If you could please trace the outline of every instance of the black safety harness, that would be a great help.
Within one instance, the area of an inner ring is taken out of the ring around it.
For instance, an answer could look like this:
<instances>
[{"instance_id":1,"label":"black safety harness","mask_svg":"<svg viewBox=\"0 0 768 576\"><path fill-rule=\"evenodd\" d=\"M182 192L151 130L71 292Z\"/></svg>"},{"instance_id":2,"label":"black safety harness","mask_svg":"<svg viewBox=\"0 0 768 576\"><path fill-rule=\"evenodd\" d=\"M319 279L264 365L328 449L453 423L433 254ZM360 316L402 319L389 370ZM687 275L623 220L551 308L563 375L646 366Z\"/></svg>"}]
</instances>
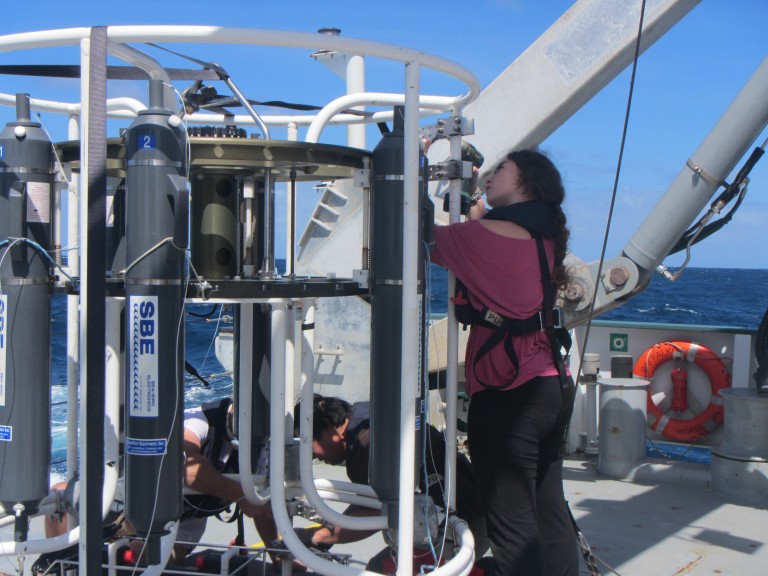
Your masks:
<instances>
[{"instance_id":1,"label":"black safety harness","mask_svg":"<svg viewBox=\"0 0 768 576\"><path fill-rule=\"evenodd\" d=\"M477 362L502 341L507 354L517 369L519 364L512 342L512 337L543 331L547 336L553 360L558 372L562 392L564 398L570 385L561 348L565 349L567 356L572 343L570 335L563 325L563 320L560 309L554 306L557 288L552 279L542 237L550 237L554 235L551 210L545 203L530 201L494 209L484 215L485 219L511 221L527 229L536 241L543 292L542 310L528 318L520 319L509 318L487 307L479 311L470 303L466 286L456 278L456 295L452 298L457 319L465 328L469 325L477 325L492 329L493 333L476 354L471 367L478 383L487 388L499 388L485 383L477 376L476 369ZM568 505L569 514L585 564L593 576L600 576L595 558Z\"/></svg>"},{"instance_id":2,"label":"black safety harness","mask_svg":"<svg viewBox=\"0 0 768 576\"><path fill-rule=\"evenodd\" d=\"M480 348L472 361L471 369L478 383L487 388L497 388L506 384L494 385L483 382L477 375L476 368L479 361L496 346L503 343L506 352L516 369L520 366L513 345L513 337L543 331L548 339L554 363L557 369L563 392L569 384L561 347L568 353L571 346L571 337L563 325L560 309L555 306L556 286L552 279L543 241L543 235L552 235L551 226L547 223L549 210L543 202L525 202L506 207L492 210L485 215L484 219L512 221L526 228L536 240L543 292L543 303L542 310L527 318L521 319L507 317L487 307L479 311L469 301L467 288L460 280L456 279L456 294L452 299L457 319L465 328L469 325L479 325L495 331Z\"/></svg>"},{"instance_id":3,"label":"black safety harness","mask_svg":"<svg viewBox=\"0 0 768 576\"><path fill-rule=\"evenodd\" d=\"M229 408L232 402L231 398L226 398L202 404L202 411L209 424L209 433L201 448L201 453L214 467L220 473L236 473L239 469L237 454L233 452L225 462L222 456L225 444L232 442L228 429L227 421ZM232 516L226 519L221 514L228 510L231 504L214 496L203 494L185 495L182 518L215 516L220 520L227 523L237 522L237 528L238 532L234 544L241 546L245 544L243 513L236 503Z\"/></svg>"},{"instance_id":4,"label":"black safety harness","mask_svg":"<svg viewBox=\"0 0 768 576\"><path fill-rule=\"evenodd\" d=\"M219 473L236 473L238 469L238 461L237 454L232 454L225 462L222 456L225 444L230 441L227 429L227 413L232 402L230 398L226 398L209 402L202 405L202 411L209 424L209 433L201 448L201 455L207 459ZM182 518L195 517L205 517L217 515L229 508L230 503L213 496L204 494L190 494L185 497L185 508Z\"/></svg>"}]
</instances>

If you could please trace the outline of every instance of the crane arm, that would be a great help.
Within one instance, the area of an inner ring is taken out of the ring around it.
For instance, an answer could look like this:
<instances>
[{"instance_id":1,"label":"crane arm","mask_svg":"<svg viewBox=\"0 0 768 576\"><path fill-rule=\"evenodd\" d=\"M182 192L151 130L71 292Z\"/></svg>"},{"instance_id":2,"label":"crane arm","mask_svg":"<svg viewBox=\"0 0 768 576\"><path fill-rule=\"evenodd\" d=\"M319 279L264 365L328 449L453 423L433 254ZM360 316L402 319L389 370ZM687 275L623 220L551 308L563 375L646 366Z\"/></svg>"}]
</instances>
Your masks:
<instances>
[{"instance_id":1,"label":"crane arm","mask_svg":"<svg viewBox=\"0 0 768 576\"><path fill-rule=\"evenodd\" d=\"M642 291L649 285L652 275L670 253L696 217L711 199L768 124L768 57L766 57L698 148L682 168L663 196L624 247L621 256L604 262L601 268L597 262L586 264L572 261L569 267L571 281L563 296L562 302L567 325L574 326L620 305L629 298ZM594 295L595 304L592 308L589 303Z\"/></svg>"}]
</instances>

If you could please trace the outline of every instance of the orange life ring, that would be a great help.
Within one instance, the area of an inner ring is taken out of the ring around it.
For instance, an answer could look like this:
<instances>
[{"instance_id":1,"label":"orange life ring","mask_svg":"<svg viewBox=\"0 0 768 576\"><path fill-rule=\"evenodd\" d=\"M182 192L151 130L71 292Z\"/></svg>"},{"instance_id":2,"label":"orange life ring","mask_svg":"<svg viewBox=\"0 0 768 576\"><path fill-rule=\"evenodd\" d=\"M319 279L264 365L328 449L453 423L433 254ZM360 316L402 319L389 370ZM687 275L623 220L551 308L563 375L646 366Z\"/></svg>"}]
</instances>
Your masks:
<instances>
[{"instance_id":1,"label":"orange life ring","mask_svg":"<svg viewBox=\"0 0 768 576\"><path fill-rule=\"evenodd\" d=\"M721 359L707 347L690 342L659 342L643 353L635 365L633 372L636 376L650 380L656 370L660 365L673 360L675 353L682 353L684 361L696 363L708 377L711 389L711 399L706 409L693 418L687 419L674 418L666 414L655 404L649 386L647 403L648 423L650 428L670 439L680 441L692 441L713 431L723 423L723 409L720 391L731 386L730 376Z\"/></svg>"}]
</instances>

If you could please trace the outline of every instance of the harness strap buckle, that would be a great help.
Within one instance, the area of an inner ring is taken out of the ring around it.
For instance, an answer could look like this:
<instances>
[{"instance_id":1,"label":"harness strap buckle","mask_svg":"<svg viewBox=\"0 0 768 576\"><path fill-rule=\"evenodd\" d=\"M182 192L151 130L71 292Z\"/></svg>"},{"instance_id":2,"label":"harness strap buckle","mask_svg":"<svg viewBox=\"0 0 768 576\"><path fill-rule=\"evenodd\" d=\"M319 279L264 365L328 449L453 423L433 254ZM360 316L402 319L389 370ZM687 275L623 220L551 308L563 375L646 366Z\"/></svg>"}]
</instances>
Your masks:
<instances>
[{"instance_id":1,"label":"harness strap buckle","mask_svg":"<svg viewBox=\"0 0 768 576\"><path fill-rule=\"evenodd\" d=\"M546 331L547 325L546 318L547 314L551 314L552 318L552 327L555 329L559 329L564 327L563 322L563 317L561 309L558 307L554 307L549 311L540 311L539 313L540 331Z\"/></svg>"}]
</instances>

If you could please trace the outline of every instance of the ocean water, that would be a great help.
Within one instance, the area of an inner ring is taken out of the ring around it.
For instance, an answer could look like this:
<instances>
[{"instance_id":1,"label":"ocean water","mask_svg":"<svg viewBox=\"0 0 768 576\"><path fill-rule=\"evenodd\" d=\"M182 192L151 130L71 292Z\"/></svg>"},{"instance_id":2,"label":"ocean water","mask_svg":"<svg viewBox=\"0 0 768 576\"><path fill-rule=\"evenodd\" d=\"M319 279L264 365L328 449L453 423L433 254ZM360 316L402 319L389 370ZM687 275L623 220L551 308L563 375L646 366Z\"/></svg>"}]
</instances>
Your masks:
<instances>
[{"instance_id":1,"label":"ocean water","mask_svg":"<svg viewBox=\"0 0 768 576\"><path fill-rule=\"evenodd\" d=\"M718 269L688 268L674 284L657 275L647 290L621 307L603 315L599 319L640 322L725 326L756 330L768 306L768 297L764 289L768 284L768 269ZM185 380L185 405L190 408L210 399L221 397L232 392L232 379L215 357L214 340L219 329L232 326L232 307L224 305L195 304L187 306L186 359L206 380L207 385L187 373ZM54 471L62 472L65 458L66 401L66 297L56 296L53 307L52 411L53 441L52 459ZM430 277L429 313L442 314L447 310L447 271L432 265Z\"/></svg>"},{"instance_id":2,"label":"ocean water","mask_svg":"<svg viewBox=\"0 0 768 576\"><path fill-rule=\"evenodd\" d=\"M655 274L649 288L620 307L600 316L599 320L631 321L635 322L721 326L756 329L768 307L768 295L764 289L768 284L768 269L735 269L687 268L676 282L670 282ZM432 289L430 304L434 313L444 313L447 308L447 297L445 289L447 282L447 270L433 265L431 277Z\"/></svg>"},{"instance_id":3,"label":"ocean water","mask_svg":"<svg viewBox=\"0 0 768 576\"><path fill-rule=\"evenodd\" d=\"M620 308L614 310L599 318L607 320L703 325L735 327L756 330L768 306L768 294L764 291L768 284L768 269L724 269L690 268L685 270L678 281L670 282L656 275L648 289Z\"/></svg>"}]
</instances>

